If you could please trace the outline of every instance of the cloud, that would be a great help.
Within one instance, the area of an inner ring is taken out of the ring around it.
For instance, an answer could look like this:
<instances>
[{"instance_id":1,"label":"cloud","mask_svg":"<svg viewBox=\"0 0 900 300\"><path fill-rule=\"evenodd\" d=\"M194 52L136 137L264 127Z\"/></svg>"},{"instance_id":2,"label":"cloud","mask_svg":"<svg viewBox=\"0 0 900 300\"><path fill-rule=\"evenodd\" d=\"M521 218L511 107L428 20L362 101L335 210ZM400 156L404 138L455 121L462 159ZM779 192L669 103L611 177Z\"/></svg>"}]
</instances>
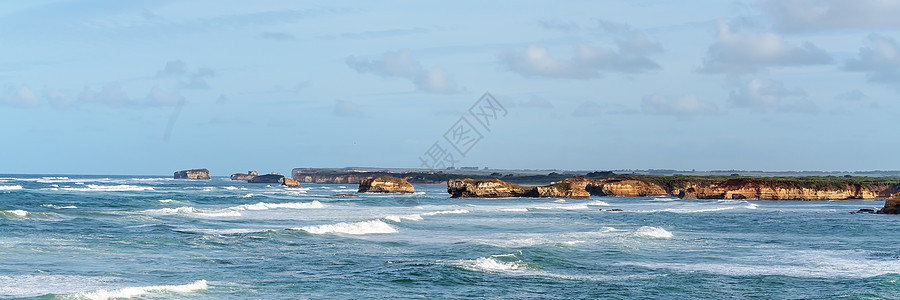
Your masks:
<instances>
[{"instance_id":1,"label":"cloud","mask_svg":"<svg viewBox=\"0 0 900 300\"><path fill-rule=\"evenodd\" d=\"M333 112L334 116L349 117L359 116L360 112L356 104L348 101L342 100L337 100L334 107Z\"/></svg>"},{"instance_id":2,"label":"cloud","mask_svg":"<svg viewBox=\"0 0 900 300\"><path fill-rule=\"evenodd\" d=\"M28 108L37 107L39 104L39 100L32 90L25 86L21 86L17 87L13 85L6 85L2 94L0 94L0 105L24 108Z\"/></svg>"},{"instance_id":3,"label":"cloud","mask_svg":"<svg viewBox=\"0 0 900 300\"><path fill-rule=\"evenodd\" d=\"M149 107L174 106L184 101L184 98L176 94L165 91L156 87L152 88L147 95L142 99L136 99L132 98L122 89L121 85L113 83L105 85L98 91L94 91L91 87L86 87L79 95L78 100L83 103L103 105L115 108L138 108Z\"/></svg>"},{"instance_id":4,"label":"cloud","mask_svg":"<svg viewBox=\"0 0 900 300\"><path fill-rule=\"evenodd\" d=\"M900 83L900 48L895 40L891 38L878 35L870 35L866 41L867 46L860 49L858 58L848 59L845 64L843 69L848 71L859 72L865 72L867 77L870 82L890 84ZM894 87L900 90L900 86L896 85Z\"/></svg>"},{"instance_id":5,"label":"cloud","mask_svg":"<svg viewBox=\"0 0 900 300\"><path fill-rule=\"evenodd\" d=\"M787 32L801 32L820 31L852 28L861 29L894 28L900 27L900 2L889 0L759 0L759 7L771 16L777 29Z\"/></svg>"},{"instance_id":6,"label":"cloud","mask_svg":"<svg viewBox=\"0 0 900 300\"><path fill-rule=\"evenodd\" d=\"M193 73L184 61L176 60L167 62L162 70L157 71L158 76L179 78L178 87L182 89L209 89L210 87L207 81L207 78L215 76L216 72L212 69L206 66L199 66Z\"/></svg>"},{"instance_id":7,"label":"cloud","mask_svg":"<svg viewBox=\"0 0 900 300\"><path fill-rule=\"evenodd\" d=\"M459 88L450 74L443 69L438 67L434 67L427 70L416 60L412 56L411 52L407 49L403 49L398 51L384 53L380 58L371 60L360 60L353 56L347 58L346 63L349 67L361 73L368 73L387 78L397 77L411 80L418 89L425 92L449 94L458 92Z\"/></svg>"},{"instance_id":8,"label":"cloud","mask_svg":"<svg viewBox=\"0 0 900 300\"><path fill-rule=\"evenodd\" d=\"M44 89L44 98L46 98L52 107L59 109L65 109L74 108L77 104L76 100L70 95L61 91L47 88L48 89Z\"/></svg>"},{"instance_id":9,"label":"cloud","mask_svg":"<svg viewBox=\"0 0 900 300\"><path fill-rule=\"evenodd\" d=\"M576 117L593 117L598 116L603 114L604 106L601 105L593 101L585 101L580 104L574 111L572 115Z\"/></svg>"},{"instance_id":10,"label":"cloud","mask_svg":"<svg viewBox=\"0 0 900 300\"><path fill-rule=\"evenodd\" d=\"M536 45L532 45L520 52L507 52L500 55L500 62L510 70L528 77L569 78L576 79L584 79L600 77L602 71L629 73L639 73L662 69L658 64L639 53L633 53L606 48L589 46L584 44L575 44L574 49L575 54L569 59L559 59L552 56L546 48Z\"/></svg>"},{"instance_id":11,"label":"cloud","mask_svg":"<svg viewBox=\"0 0 900 300\"><path fill-rule=\"evenodd\" d=\"M844 93L838 95L834 98L836 99L844 101L858 101L868 99L868 96L862 92L857 89L854 89L854 90Z\"/></svg>"},{"instance_id":12,"label":"cloud","mask_svg":"<svg viewBox=\"0 0 900 300\"><path fill-rule=\"evenodd\" d=\"M711 73L751 73L756 72L766 67L779 66L798 66L830 64L833 59L823 50L810 43L805 42L800 46L790 45L781 35L771 32L757 33L739 29L738 33L734 31L730 20L722 20L717 23L717 41L709 47L700 71Z\"/></svg>"},{"instance_id":13,"label":"cloud","mask_svg":"<svg viewBox=\"0 0 900 300\"><path fill-rule=\"evenodd\" d=\"M296 37L292 34L283 32L262 32L261 37L265 39L276 40L285 41L290 40L294 40L295 38Z\"/></svg>"},{"instance_id":14,"label":"cloud","mask_svg":"<svg viewBox=\"0 0 900 300\"><path fill-rule=\"evenodd\" d=\"M186 74L188 71L186 63L180 60L171 61L167 62L163 69L157 72L160 76L178 76Z\"/></svg>"},{"instance_id":15,"label":"cloud","mask_svg":"<svg viewBox=\"0 0 900 300\"><path fill-rule=\"evenodd\" d=\"M710 103L700 101L696 95L689 94L684 96L678 97L655 95L644 96L642 100L641 108L644 113L662 115L695 115L710 114L718 112L717 106Z\"/></svg>"},{"instance_id":16,"label":"cloud","mask_svg":"<svg viewBox=\"0 0 900 300\"><path fill-rule=\"evenodd\" d=\"M750 108L757 111L770 111L812 113L819 110L816 104L809 100L806 92L798 88L787 88L780 82L772 80L758 78L754 78L743 83L738 89L731 92L730 97L731 102L736 106Z\"/></svg>"}]
</instances>

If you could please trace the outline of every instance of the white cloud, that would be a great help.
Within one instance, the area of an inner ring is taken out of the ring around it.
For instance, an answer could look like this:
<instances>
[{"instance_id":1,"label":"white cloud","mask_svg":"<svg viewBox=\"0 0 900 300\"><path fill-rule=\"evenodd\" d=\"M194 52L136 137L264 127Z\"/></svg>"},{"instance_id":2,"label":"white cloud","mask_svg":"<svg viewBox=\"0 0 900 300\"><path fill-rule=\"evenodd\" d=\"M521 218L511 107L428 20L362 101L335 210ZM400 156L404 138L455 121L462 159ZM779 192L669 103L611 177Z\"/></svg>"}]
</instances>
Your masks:
<instances>
[{"instance_id":1,"label":"white cloud","mask_svg":"<svg viewBox=\"0 0 900 300\"><path fill-rule=\"evenodd\" d=\"M2 94L0 94L0 105L27 108L35 107L39 105L39 100L32 90L25 86L21 86L17 87L12 85L6 85Z\"/></svg>"},{"instance_id":2,"label":"white cloud","mask_svg":"<svg viewBox=\"0 0 900 300\"><path fill-rule=\"evenodd\" d=\"M866 41L867 46L860 49L858 58L850 59L846 61L844 69L848 71L865 72L868 80L872 82L892 84L900 83L900 48L895 40L891 38L878 35L870 35ZM894 87L900 89L900 84Z\"/></svg>"},{"instance_id":3,"label":"white cloud","mask_svg":"<svg viewBox=\"0 0 900 300\"><path fill-rule=\"evenodd\" d=\"M716 105L709 103L700 101L696 95L692 94L679 97L672 97L657 95L644 96L642 100L641 107L643 113L663 115L696 115L716 113L718 109Z\"/></svg>"},{"instance_id":4,"label":"white cloud","mask_svg":"<svg viewBox=\"0 0 900 300\"><path fill-rule=\"evenodd\" d=\"M777 81L759 78L754 78L744 82L737 90L730 92L730 100L735 106L750 108L757 111L770 111L812 113L819 110L816 104L809 100L806 92L798 88L786 88L782 83Z\"/></svg>"},{"instance_id":5,"label":"white cloud","mask_svg":"<svg viewBox=\"0 0 900 300\"><path fill-rule=\"evenodd\" d=\"M184 98L176 94L164 91L156 87L152 88L144 99L133 99L122 89L121 85L113 83L104 86L99 91L95 91L91 88L87 87L80 93L78 98L82 103L103 105L115 108L136 108L147 107L174 106L184 101Z\"/></svg>"},{"instance_id":6,"label":"white cloud","mask_svg":"<svg viewBox=\"0 0 900 300\"><path fill-rule=\"evenodd\" d=\"M186 63L180 60L171 61L167 62L163 69L157 72L160 76L169 76L171 75L178 76L186 74L188 71Z\"/></svg>"},{"instance_id":7,"label":"white cloud","mask_svg":"<svg viewBox=\"0 0 900 300\"><path fill-rule=\"evenodd\" d=\"M566 78L583 79L600 77L600 72L604 71L628 73L638 73L661 69L659 65L640 53L634 53L623 51L616 51L611 49L580 44L576 44L573 57L569 59L557 59L550 54L547 48L535 45L529 46L521 52L508 52L500 55L500 61L510 70L528 77Z\"/></svg>"},{"instance_id":8,"label":"white cloud","mask_svg":"<svg viewBox=\"0 0 900 300\"><path fill-rule=\"evenodd\" d=\"M178 87L182 89L207 89L210 87L206 79L215 76L216 72L212 69L206 66L198 67L194 72L190 72L190 69L186 63L180 60L168 61L162 70L157 71L157 76L172 77L179 78Z\"/></svg>"},{"instance_id":9,"label":"white cloud","mask_svg":"<svg viewBox=\"0 0 900 300\"><path fill-rule=\"evenodd\" d=\"M831 30L849 28L867 29L880 28L895 28L900 27L900 1L890 0L760 0L759 4L762 9L771 15L777 28L787 32L797 32Z\"/></svg>"},{"instance_id":10,"label":"white cloud","mask_svg":"<svg viewBox=\"0 0 900 300\"><path fill-rule=\"evenodd\" d=\"M44 89L44 95L52 107L60 109L66 109L75 107L77 103L74 98L70 95L61 91L53 89Z\"/></svg>"},{"instance_id":11,"label":"white cloud","mask_svg":"<svg viewBox=\"0 0 900 300\"><path fill-rule=\"evenodd\" d=\"M436 67L426 70L418 61L414 59L411 53L408 49L403 49L398 51L384 53L380 58L371 60L360 60L353 56L347 58L346 62L349 67L361 73L369 73L381 76L387 78L395 77L404 78L412 81L419 90L432 93L439 93L448 94L457 92L459 90L457 85L451 75L442 68Z\"/></svg>"},{"instance_id":12,"label":"white cloud","mask_svg":"<svg viewBox=\"0 0 900 300\"><path fill-rule=\"evenodd\" d=\"M348 117L359 116L360 112L356 104L348 101L342 100L337 100L334 107L333 112L334 116Z\"/></svg>"},{"instance_id":13,"label":"white cloud","mask_svg":"<svg viewBox=\"0 0 900 300\"><path fill-rule=\"evenodd\" d=\"M763 68L773 66L796 66L829 64L833 59L823 50L810 43L806 42L800 46L790 45L781 35L771 32L760 33L739 29L735 31L730 20L722 20L717 23L717 41L709 47L700 71L712 73L750 73L758 71Z\"/></svg>"}]
</instances>

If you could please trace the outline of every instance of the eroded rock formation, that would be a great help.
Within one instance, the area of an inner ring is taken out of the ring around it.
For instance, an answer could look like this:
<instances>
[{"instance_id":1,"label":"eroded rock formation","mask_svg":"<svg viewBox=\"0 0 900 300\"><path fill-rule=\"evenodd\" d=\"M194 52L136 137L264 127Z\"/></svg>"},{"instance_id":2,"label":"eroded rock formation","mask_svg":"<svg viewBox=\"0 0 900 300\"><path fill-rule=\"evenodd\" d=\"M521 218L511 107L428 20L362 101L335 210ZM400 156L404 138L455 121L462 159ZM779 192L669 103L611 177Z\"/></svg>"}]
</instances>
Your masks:
<instances>
[{"instance_id":1,"label":"eroded rock formation","mask_svg":"<svg viewBox=\"0 0 900 300\"><path fill-rule=\"evenodd\" d=\"M383 176L382 177L370 178L360 180L358 191L360 193L414 193L415 191L414 187L406 180L402 178Z\"/></svg>"},{"instance_id":2,"label":"eroded rock formation","mask_svg":"<svg viewBox=\"0 0 900 300\"><path fill-rule=\"evenodd\" d=\"M476 180L474 179L456 179L448 181L448 193L450 193L452 198L494 198L517 197L545 197L568 198L587 198L591 195L586 191L585 187L592 180L582 177L574 177L546 186L524 186L510 183L497 179Z\"/></svg>"},{"instance_id":3,"label":"eroded rock formation","mask_svg":"<svg viewBox=\"0 0 900 300\"><path fill-rule=\"evenodd\" d=\"M253 177L247 182L254 183L283 183L285 178L283 175L275 173L271 173L273 174L267 174Z\"/></svg>"},{"instance_id":4,"label":"eroded rock formation","mask_svg":"<svg viewBox=\"0 0 900 300\"><path fill-rule=\"evenodd\" d=\"M885 205L882 209L877 212L879 214L900 214L900 193L896 193L886 200Z\"/></svg>"},{"instance_id":5,"label":"eroded rock formation","mask_svg":"<svg viewBox=\"0 0 900 300\"><path fill-rule=\"evenodd\" d=\"M211 179L210 173L208 169L193 169L191 170L185 170L174 172L174 179Z\"/></svg>"},{"instance_id":6,"label":"eroded rock formation","mask_svg":"<svg viewBox=\"0 0 900 300\"><path fill-rule=\"evenodd\" d=\"M282 185L286 187L292 188L296 188L301 186L300 182L296 180L289 178L284 177L282 180Z\"/></svg>"},{"instance_id":7,"label":"eroded rock formation","mask_svg":"<svg viewBox=\"0 0 900 300\"><path fill-rule=\"evenodd\" d=\"M248 181L252 179L257 176L259 174L255 171L248 171L249 172L245 174L241 173L238 173L232 174L230 178L233 180L239 180Z\"/></svg>"}]
</instances>

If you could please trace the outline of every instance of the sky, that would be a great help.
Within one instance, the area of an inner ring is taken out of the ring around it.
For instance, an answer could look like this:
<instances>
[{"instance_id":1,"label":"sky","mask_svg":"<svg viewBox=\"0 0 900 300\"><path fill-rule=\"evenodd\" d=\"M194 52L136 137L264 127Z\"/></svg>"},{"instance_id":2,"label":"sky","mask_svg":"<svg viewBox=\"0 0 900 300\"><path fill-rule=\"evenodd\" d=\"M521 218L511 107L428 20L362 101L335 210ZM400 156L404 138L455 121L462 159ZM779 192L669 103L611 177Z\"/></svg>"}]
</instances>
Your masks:
<instances>
[{"instance_id":1,"label":"sky","mask_svg":"<svg viewBox=\"0 0 900 300\"><path fill-rule=\"evenodd\" d=\"M287 173L294 167L350 167L434 168L473 166L506 169L608 170L612 169L781 170L853 171L899 169L900 57L900 1L868 0L624 1L388 1L57 1L0 1L0 173L61 174L169 174L180 169L209 168L215 176L251 170Z\"/></svg>"}]
</instances>

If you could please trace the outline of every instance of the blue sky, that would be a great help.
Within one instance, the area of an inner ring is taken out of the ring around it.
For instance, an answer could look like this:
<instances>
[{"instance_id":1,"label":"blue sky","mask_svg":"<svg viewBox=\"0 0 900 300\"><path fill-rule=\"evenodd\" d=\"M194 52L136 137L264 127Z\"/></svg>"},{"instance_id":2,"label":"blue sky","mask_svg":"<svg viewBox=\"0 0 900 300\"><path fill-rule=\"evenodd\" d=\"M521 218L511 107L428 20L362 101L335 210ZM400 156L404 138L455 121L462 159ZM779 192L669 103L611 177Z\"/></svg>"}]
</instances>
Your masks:
<instances>
[{"instance_id":1,"label":"blue sky","mask_svg":"<svg viewBox=\"0 0 900 300\"><path fill-rule=\"evenodd\" d=\"M900 81L900 1L853 0L713 1L445 2L396 1L392 2L232 1L0 1L0 121L3 126L0 173L165 174L185 168L210 168L215 176L250 170L287 172L294 167L420 167L423 156L436 142L450 150L444 135L488 91L505 107L506 115L496 118L464 155L456 153L456 165L507 168L603 170L607 169L900 170L898 128Z\"/></svg>"}]
</instances>

